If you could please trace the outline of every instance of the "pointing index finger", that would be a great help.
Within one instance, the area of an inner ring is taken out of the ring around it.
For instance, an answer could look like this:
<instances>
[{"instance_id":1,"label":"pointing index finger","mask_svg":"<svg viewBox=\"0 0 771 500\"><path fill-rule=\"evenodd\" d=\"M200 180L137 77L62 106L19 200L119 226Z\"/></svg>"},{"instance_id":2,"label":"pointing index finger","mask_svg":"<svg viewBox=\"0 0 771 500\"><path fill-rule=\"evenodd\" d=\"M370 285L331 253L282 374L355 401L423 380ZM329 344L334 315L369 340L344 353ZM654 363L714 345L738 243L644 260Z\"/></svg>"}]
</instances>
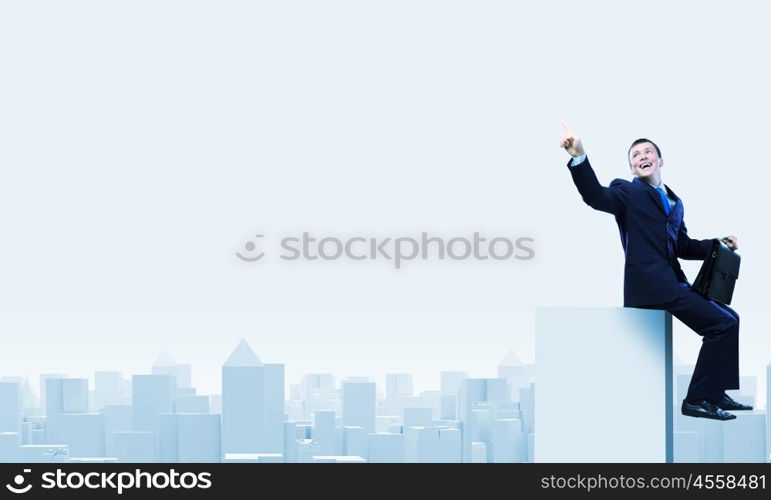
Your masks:
<instances>
[{"instance_id":1,"label":"pointing index finger","mask_svg":"<svg viewBox=\"0 0 771 500\"><path fill-rule=\"evenodd\" d=\"M561 120L563 126L567 134L572 135L574 135L573 131L565 120Z\"/></svg>"}]
</instances>

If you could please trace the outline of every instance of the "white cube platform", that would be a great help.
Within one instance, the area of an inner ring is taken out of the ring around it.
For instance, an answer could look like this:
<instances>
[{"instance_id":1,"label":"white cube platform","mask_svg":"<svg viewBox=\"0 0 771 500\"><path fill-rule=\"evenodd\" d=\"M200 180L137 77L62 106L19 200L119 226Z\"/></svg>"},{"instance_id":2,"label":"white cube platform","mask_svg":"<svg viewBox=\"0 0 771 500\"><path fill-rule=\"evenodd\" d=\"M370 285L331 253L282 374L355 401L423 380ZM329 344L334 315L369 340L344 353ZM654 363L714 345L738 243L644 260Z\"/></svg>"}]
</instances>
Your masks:
<instances>
[{"instance_id":1,"label":"white cube platform","mask_svg":"<svg viewBox=\"0 0 771 500\"><path fill-rule=\"evenodd\" d=\"M536 314L535 462L673 462L672 381L672 316L664 311L630 308L538 308Z\"/></svg>"}]
</instances>

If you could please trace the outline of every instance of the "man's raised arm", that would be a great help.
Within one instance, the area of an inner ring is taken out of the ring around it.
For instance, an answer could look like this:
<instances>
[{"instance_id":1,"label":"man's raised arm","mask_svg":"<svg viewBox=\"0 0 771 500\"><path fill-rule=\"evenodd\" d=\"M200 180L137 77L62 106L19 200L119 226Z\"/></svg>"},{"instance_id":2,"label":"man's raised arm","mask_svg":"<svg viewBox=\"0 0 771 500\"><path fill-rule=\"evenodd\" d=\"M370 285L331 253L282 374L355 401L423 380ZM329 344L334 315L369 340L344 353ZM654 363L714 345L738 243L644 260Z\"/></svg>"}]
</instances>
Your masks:
<instances>
[{"instance_id":1,"label":"man's raised arm","mask_svg":"<svg viewBox=\"0 0 771 500\"><path fill-rule=\"evenodd\" d=\"M575 134L567 123L563 121L564 132L559 141L560 146L568 152L572 158L568 164L574 182L585 203L595 209L616 215L620 215L625 209L628 201L627 182L620 180L615 180L609 187L603 187L599 182L589 162L580 138Z\"/></svg>"}]
</instances>

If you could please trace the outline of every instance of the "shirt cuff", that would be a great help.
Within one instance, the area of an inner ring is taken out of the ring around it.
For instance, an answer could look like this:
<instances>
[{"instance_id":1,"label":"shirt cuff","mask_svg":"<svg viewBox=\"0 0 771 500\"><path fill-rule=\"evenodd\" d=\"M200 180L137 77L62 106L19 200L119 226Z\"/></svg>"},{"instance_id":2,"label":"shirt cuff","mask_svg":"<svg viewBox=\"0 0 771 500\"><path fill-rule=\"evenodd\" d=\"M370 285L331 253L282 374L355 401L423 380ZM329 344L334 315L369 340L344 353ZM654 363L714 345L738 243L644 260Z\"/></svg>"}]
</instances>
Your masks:
<instances>
[{"instance_id":1,"label":"shirt cuff","mask_svg":"<svg viewBox=\"0 0 771 500\"><path fill-rule=\"evenodd\" d=\"M581 155L576 157L573 157L570 164L571 167L577 166L585 161L587 157L585 153Z\"/></svg>"}]
</instances>

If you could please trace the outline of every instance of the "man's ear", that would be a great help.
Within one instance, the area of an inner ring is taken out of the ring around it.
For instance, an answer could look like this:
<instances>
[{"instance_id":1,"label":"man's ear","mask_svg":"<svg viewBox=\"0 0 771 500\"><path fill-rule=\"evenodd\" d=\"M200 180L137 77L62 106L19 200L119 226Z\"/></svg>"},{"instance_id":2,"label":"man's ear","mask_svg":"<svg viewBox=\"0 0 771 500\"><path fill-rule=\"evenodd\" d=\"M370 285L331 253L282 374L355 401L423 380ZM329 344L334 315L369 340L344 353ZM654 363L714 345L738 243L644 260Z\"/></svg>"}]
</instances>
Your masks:
<instances>
[{"instance_id":1,"label":"man's ear","mask_svg":"<svg viewBox=\"0 0 771 500\"><path fill-rule=\"evenodd\" d=\"M662 160L660 157L660 168L663 168L664 164L663 158Z\"/></svg>"}]
</instances>

